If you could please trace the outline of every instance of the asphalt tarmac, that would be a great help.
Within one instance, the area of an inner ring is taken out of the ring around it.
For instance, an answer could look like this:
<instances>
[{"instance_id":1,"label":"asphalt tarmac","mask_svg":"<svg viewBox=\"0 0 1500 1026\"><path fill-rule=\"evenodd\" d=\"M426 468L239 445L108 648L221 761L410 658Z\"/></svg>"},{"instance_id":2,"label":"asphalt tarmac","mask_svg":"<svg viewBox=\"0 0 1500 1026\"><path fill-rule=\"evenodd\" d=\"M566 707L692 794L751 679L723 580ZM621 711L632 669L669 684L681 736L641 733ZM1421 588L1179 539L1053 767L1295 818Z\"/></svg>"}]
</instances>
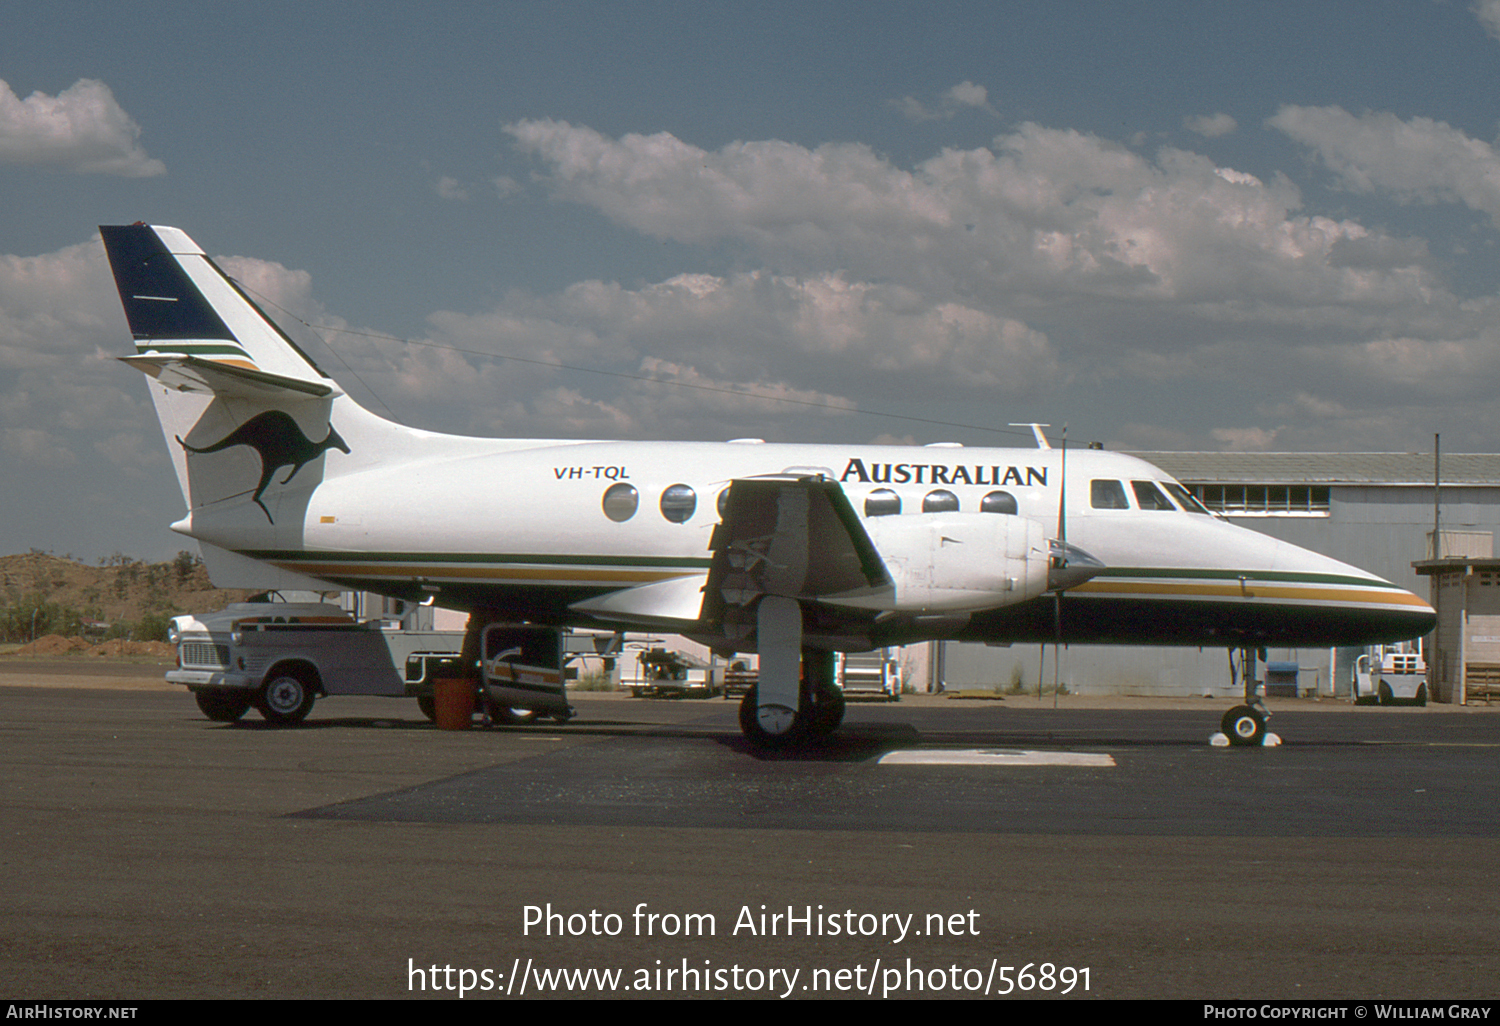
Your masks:
<instances>
[{"instance_id":1,"label":"asphalt tarmac","mask_svg":"<svg viewBox=\"0 0 1500 1026\"><path fill-rule=\"evenodd\" d=\"M0 678L0 997L22 999L420 997L477 1002L524 996L947 997L1274 999L1492 999L1500 995L1495 927L1500 923L1500 710L1386 709L1272 700L1280 748L1211 748L1223 703L1161 700L961 702L927 697L887 706L851 705L845 727L826 748L758 756L740 740L731 703L578 696L572 724L442 733L425 722L409 699L329 698L299 728L213 724L151 670L2 662ZM902 764L894 756L966 760L966 764Z\"/></svg>"}]
</instances>

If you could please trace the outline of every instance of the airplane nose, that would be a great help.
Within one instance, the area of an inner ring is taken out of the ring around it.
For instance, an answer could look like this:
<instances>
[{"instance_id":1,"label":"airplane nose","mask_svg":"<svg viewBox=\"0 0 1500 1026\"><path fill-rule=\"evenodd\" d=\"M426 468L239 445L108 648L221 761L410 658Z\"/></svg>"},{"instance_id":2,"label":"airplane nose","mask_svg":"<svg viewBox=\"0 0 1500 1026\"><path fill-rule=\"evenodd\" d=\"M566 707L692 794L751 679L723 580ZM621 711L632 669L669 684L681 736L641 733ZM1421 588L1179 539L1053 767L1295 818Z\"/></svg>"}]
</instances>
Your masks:
<instances>
[{"instance_id":1,"label":"airplane nose","mask_svg":"<svg viewBox=\"0 0 1500 1026\"><path fill-rule=\"evenodd\" d=\"M1059 591L1074 587L1092 578L1106 568L1105 564L1077 546L1057 539L1049 539L1051 565L1048 575L1048 591Z\"/></svg>"}]
</instances>

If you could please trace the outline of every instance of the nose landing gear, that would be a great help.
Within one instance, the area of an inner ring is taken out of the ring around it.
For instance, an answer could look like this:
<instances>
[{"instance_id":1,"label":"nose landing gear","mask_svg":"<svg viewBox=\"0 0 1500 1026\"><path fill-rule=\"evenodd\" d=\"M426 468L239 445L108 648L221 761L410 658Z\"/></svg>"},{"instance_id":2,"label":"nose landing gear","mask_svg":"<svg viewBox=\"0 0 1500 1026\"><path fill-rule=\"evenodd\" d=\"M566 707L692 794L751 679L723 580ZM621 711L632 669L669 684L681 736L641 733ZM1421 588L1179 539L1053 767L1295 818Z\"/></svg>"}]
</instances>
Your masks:
<instances>
[{"instance_id":1,"label":"nose landing gear","mask_svg":"<svg viewBox=\"0 0 1500 1026\"><path fill-rule=\"evenodd\" d=\"M1243 683L1244 703L1233 707L1223 715L1220 726L1221 733L1214 735L1212 743L1217 746L1231 746L1238 747L1279 745L1281 741L1277 735L1267 730L1266 723L1271 714L1262 701L1260 694L1260 683L1256 678L1257 649L1243 646L1240 651L1239 675ZM1230 649L1231 680L1235 674L1234 650Z\"/></svg>"}]
</instances>

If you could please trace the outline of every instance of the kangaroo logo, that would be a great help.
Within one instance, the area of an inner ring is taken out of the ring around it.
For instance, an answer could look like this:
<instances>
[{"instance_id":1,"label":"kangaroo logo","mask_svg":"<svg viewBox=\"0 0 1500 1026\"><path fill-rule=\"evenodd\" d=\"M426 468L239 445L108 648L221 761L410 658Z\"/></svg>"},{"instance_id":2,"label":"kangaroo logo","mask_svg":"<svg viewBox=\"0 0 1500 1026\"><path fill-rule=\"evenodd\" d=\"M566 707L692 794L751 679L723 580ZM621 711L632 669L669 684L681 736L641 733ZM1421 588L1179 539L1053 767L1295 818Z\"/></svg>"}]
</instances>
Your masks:
<instances>
[{"instance_id":1,"label":"kangaroo logo","mask_svg":"<svg viewBox=\"0 0 1500 1026\"><path fill-rule=\"evenodd\" d=\"M186 451L195 454L213 453L239 445L249 445L258 452L262 465L260 478L252 499L265 513L270 523L275 523L261 497L276 470L284 466L291 466L292 470L280 483L287 484L305 464L316 458L328 449L336 447L348 455L351 450L330 424L327 436L320 443L310 440L291 416L281 411L272 410L257 415L244 423L219 442L202 448L189 445L178 435L176 440Z\"/></svg>"}]
</instances>

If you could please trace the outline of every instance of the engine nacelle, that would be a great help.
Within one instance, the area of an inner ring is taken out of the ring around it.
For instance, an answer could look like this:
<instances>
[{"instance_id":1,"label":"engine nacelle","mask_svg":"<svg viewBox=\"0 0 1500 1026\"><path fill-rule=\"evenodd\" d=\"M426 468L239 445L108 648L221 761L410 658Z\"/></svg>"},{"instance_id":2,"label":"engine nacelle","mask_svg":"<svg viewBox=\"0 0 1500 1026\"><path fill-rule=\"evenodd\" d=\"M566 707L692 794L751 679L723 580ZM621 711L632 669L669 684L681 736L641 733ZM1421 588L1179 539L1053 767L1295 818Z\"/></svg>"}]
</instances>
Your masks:
<instances>
[{"instance_id":1,"label":"engine nacelle","mask_svg":"<svg viewBox=\"0 0 1500 1026\"><path fill-rule=\"evenodd\" d=\"M1038 522L1016 515L954 512L876 517L861 522L895 583L895 594L834 599L836 604L908 613L969 612L1025 602L1038 597L1047 591L1051 552L1045 529Z\"/></svg>"}]
</instances>

